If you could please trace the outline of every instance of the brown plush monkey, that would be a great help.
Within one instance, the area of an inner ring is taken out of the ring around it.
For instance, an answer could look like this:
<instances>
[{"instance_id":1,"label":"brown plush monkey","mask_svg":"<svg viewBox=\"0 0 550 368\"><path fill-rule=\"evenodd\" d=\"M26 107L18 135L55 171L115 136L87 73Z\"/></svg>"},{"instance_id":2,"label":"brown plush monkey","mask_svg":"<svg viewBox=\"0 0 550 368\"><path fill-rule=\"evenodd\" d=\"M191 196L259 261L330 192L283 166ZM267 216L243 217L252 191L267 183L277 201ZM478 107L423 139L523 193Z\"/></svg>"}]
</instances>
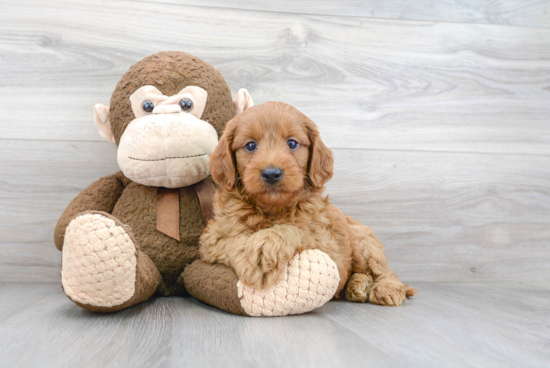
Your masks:
<instances>
[{"instance_id":1,"label":"brown plush monkey","mask_svg":"<svg viewBox=\"0 0 550 368\"><path fill-rule=\"evenodd\" d=\"M117 311L144 301L156 293L162 295L183 295L187 292L206 302L232 313L254 315L251 302L256 292L248 289L248 304L243 305L237 277L233 270L224 265L210 265L198 260L198 243L206 223L212 215L212 199L215 189L209 177L209 159L227 122L253 103L248 91L241 89L234 100L224 79L219 72L202 60L181 52L161 52L148 57L133 65L118 83L112 95L110 107L98 104L94 108L94 119L102 138L118 145L117 158L121 172L99 179L78 195L69 205L58 222L54 234L56 247L62 251L62 286L67 296L78 305L90 310L104 312ZM328 301L306 289L300 289L301 296L314 301L307 305L310 310ZM312 278L323 276L313 271Z\"/></svg>"}]
</instances>

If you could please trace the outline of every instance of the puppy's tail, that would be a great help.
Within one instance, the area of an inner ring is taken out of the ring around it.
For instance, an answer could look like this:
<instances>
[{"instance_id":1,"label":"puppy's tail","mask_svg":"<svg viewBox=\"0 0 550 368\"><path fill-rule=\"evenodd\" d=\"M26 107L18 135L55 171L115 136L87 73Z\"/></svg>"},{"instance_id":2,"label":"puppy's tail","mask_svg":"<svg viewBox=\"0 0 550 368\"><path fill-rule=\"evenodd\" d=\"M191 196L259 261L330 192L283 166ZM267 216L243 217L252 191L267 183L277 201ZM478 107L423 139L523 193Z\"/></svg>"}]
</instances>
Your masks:
<instances>
[{"instance_id":1,"label":"puppy's tail","mask_svg":"<svg viewBox=\"0 0 550 368\"><path fill-rule=\"evenodd\" d=\"M413 297L419 290L409 286L405 284L406 293L406 297L409 298Z\"/></svg>"}]
</instances>

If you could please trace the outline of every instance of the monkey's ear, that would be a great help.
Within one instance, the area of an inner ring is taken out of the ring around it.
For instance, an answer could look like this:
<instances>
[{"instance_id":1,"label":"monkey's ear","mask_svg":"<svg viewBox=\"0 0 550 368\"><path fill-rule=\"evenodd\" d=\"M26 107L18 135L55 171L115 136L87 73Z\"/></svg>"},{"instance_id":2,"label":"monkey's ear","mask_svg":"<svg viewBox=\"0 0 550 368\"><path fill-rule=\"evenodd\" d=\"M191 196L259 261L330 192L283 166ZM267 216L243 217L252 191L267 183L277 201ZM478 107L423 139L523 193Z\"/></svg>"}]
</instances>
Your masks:
<instances>
[{"instance_id":1,"label":"monkey's ear","mask_svg":"<svg viewBox=\"0 0 550 368\"><path fill-rule=\"evenodd\" d=\"M240 114L242 112L248 108L254 106L254 103L250 94L246 89L243 88L238 91L236 96L233 100L236 115Z\"/></svg>"},{"instance_id":2,"label":"monkey's ear","mask_svg":"<svg viewBox=\"0 0 550 368\"><path fill-rule=\"evenodd\" d=\"M109 115L109 107L101 104L96 104L94 107L94 121L99 130L99 133L102 138L108 142L115 143L115 139L112 132L110 120Z\"/></svg>"}]
</instances>

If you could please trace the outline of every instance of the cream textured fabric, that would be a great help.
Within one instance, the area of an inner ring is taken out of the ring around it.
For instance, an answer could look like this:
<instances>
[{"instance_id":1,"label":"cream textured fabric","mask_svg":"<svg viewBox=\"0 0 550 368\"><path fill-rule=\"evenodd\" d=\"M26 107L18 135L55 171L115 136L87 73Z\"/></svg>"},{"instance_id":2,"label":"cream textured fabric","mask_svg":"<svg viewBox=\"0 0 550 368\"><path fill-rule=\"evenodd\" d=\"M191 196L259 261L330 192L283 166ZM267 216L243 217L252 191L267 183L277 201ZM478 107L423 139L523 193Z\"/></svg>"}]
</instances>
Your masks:
<instances>
[{"instance_id":1,"label":"cream textured fabric","mask_svg":"<svg viewBox=\"0 0 550 368\"><path fill-rule=\"evenodd\" d=\"M65 292L72 300L80 303L94 306L109 307L120 305L128 300L134 295L137 266L136 251L133 241L123 228L115 223L111 218L98 214L84 214L73 219L67 227L62 254L62 284Z\"/></svg>"},{"instance_id":2,"label":"cream textured fabric","mask_svg":"<svg viewBox=\"0 0 550 368\"><path fill-rule=\"evenodd\" d=\"M295 256L289 263L280 280L272 287L268 289L257 290L238 281L237 286L241 305L246 313L252 316L281 316L306 313L323 305L333 297L337 289L340 279L339 273L336 265L325 252L314 250L307 250Z\"/></svg>"},{"instance_id":3,"label":"cream textured fabric","mask_svg":"<svg viewBox=\"0 0 550 368\"><path fill-rule=\"evenodd\" d=\"M237 92L236 96L233 100L233 102L235 110L235 115L238 115L247 109L254 106L254 103L252 98L250 94L246 89L242 88Z\"/></svg>"},{"instance_id":4,"label":"cream textured fabric","mask_svg":"<svg viewBox=\"0 0 550 368\"><path fill-rule=\"evenodd\" d=\"M109 107L101 104L96 104L94 107L94 121L99 130L100 136L108 142L111 143L115 143L115 139L111 129L111 124L109 118Z\"/></svg>"},{"instance_id":5,"label":"cream textured fabric","mask_svg":"<svg viewBox=\"0 0 550 368\"><path fill-rule=\"evenodd\" d=\"M208 93L203 88L195 86L188 86L181 90L177 95L171 96L165 96L154 86L147 85L141 87L130 96L130 102L136 119L150 114L143 110L143 102L148 101L152 102L155 107L152 113L155 114L163 113L161 107L166 106L175 107L175 110L170 111L170 113L177 113L183 115L190 113L198 119L200 119L204 111L206 105ZM187 112L183 111L179 105L180 101L185 98L188 98L192 100L193 104L191 110Z\"/></svg>"},{"instance_id":6,"label":"cream textured fabric","mask_svg":"<svg viewBox=\"0 0 550 368\"><path fill-rule=\"evenodd\" d=\"M127 126L120 139L117 154L118 165L127 178L142 185L159 187L178 188L194 184L206 178L209 174L209 158L218 143L218 134L212 125L189 114L178 115L174 114L152 114L134 120Z\"/></svg>"}]
</instances>

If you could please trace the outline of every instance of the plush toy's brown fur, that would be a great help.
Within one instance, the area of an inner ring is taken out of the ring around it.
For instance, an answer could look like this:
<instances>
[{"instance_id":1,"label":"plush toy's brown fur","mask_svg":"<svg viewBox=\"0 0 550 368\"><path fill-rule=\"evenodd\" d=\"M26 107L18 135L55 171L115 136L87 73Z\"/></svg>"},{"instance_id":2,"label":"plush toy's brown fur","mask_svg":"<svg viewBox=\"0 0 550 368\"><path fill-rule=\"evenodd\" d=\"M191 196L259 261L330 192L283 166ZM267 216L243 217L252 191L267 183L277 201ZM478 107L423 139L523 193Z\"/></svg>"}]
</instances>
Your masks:
<instances>
[{"instance_id":1,"label":"plush toy's brown fur","mask_svg":"<svg viewBox=\"0 0 550 368\"><path fill-rule=\"evenodd\" d=\"M212 156L210 164L212 177L220 186L215 207L215 220L209 223L201 240L201 255L206 262L226 264L234 268L240 280L244 283L258 288L270 286L277 282L284 267L295 254L307 249L319 249L328 254L337 264L341 279L337 294L343 292L346 281L350 280L345 294L348 300L365 302L367 298L372 303L391 306L401 305L406 298L414 295L416 290L401 283L388 266L383 247L371 229L344 215L322 195L324 184L332 177L333 167L332 153L322 142L315 124L296 109L283 103L266 103L246 110L228 123L224 134ZM279 182L270 185L262 176L263 170L270 167L279 168L283 173ZM256 142L257 148L252 152L246 151L245 146L250 142ZM289 138L300 144L296 149L289 148Z\"/></svg>"},{"instance_id":2,"label":"plush toy's brown fur","mask_svg":"<svg viewBox=\"0 0 550 368\"><path fill-rule=\"evenodd\" d=\"M226 123L235 116L231 93L229 88L222 75L209 64L194 56L180 52L160 52L138 62L129 69L118 83L112 95L110 103L110 115L113 133L117 144L127 125L135 118L131 108L129 96L142 86L147 85L155 86L166 96L174 95L186 86L197 86L205 89L208 93L207 105L201 119L210 122L221 137Z\"/></svg>"},{"instance_id":3,"label":"plush toy's brown fur","mask_svg":"<svg viewBox=\"0 0 550 368\"><path fill-rule=\"evenodd\" d=\"M131 305L147 299L153 292L164 295L185 294L185 288L182 273L186 267L199 257L198 252L199 239L205 226L201 213L201 207L195 190L191 187L179 188L180 207L180 242L158 231L156 213L157 188L138 184L125 177L122 172L118 172L95 182L78 195L69 205L59 220L54 233L56 247L62 251L66 229L71 220L85 211L99 211L127 226L126 231L135 241L138 252L138 274L136 278L136 292L142 294L133 299ZM153 85L164 94L170 96L190 85L202 87L208 92L208 99L202 119L212 124L220 137L227 121L236 116L230 91L222 75L207 63L193 56L180 52L162 52L146 58L132 66L119 82L112 95L110 106L110 123L117 145L126 127L134 118L130 103L129 96L143 85ZM114 311L129 305L125 304L114 308L105 308L82 305L88 309L100 311ZM143 268L143 262L152 262L153 266ZM199 282L201 278L190 275L190 279ZM144 286L140 280L149 280Z\"/></svg>"}]
</instances>

